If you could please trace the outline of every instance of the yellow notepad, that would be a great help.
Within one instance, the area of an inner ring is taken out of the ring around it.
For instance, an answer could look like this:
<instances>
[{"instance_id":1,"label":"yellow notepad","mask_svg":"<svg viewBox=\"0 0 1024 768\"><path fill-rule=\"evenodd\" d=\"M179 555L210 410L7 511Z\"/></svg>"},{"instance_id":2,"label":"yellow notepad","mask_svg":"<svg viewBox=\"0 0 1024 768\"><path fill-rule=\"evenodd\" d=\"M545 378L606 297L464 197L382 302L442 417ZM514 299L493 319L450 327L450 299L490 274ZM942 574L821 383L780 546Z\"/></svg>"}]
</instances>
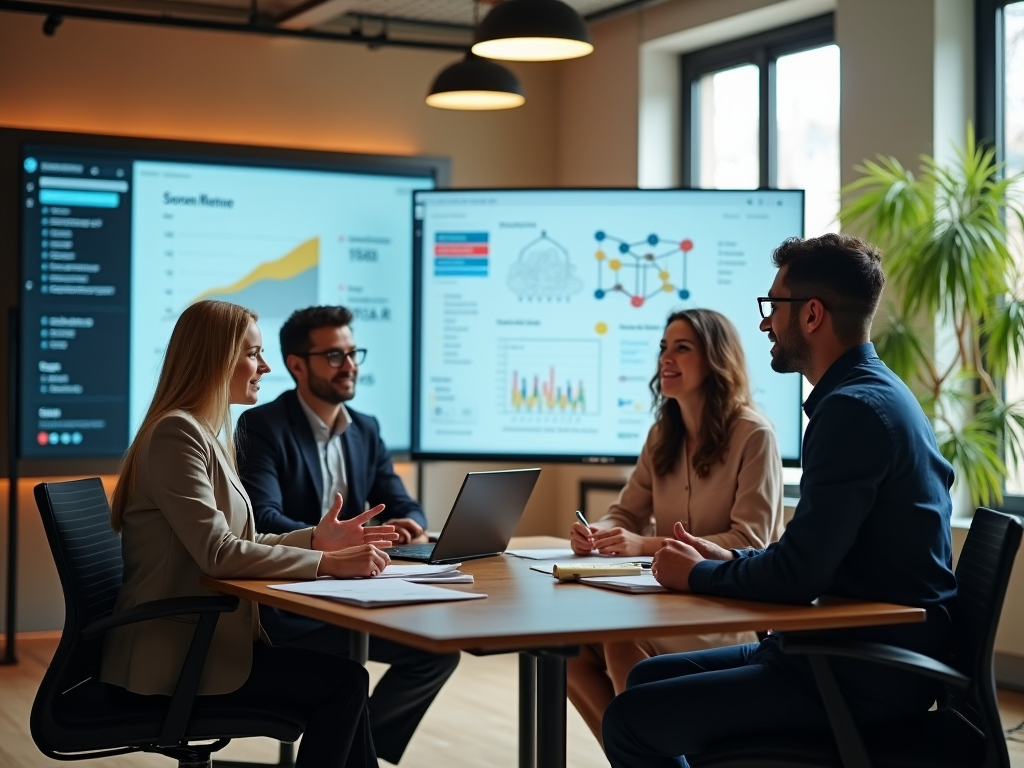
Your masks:
<instances>
[{"instance_id":1,"label":"yellow notepad","mask_svg":"<svg viewBox=\"0 0 1024 768\"><path fill-rule=\"evenodd\" d=\"M552 571L553 576L560 581L576 580L582 577L605 576L636 576L641 574L642 570L640 565L626 563L624 564L609 564L605 565L591 564L554 564Z\"/></svg>"}]
</instances>

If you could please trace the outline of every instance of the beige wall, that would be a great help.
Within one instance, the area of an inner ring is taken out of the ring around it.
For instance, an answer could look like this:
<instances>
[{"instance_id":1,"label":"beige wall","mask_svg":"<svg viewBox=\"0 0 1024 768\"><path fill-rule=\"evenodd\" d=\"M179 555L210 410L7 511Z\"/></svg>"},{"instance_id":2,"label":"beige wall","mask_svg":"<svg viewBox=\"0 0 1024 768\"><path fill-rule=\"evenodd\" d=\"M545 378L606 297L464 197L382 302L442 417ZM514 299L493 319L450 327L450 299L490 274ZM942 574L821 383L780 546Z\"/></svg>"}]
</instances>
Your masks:
<instances>
[{"instance_id":1,"label":"beige wall","mask_svg":"<svg viewBox=\"0 0 1024 768\"><path fill-rule=\"evenodd\" d=\"M592 32L595 52L588 57L560 64L561 87L558 105L558 165L560 186L579 187L635 186L637 181L638 37L638 16L629 14L610 22L593 25Z\"/></svg>"},{"instance_id":2,"label":"beige wall","mask_svg":"<svg viewBox=\"0 0 1024 768\"><path fill-rule=\"evenodd\" d=\"M354 45L115 24L68 19L52 39L41 35L38 15L0 14L0 125L22 127L344 151L451 156L455 186L547 186L557 182L554 110L557 93L557 72L552 66L515 65L529 97L526 107L506 113L460 113L428 108L423 99L434 75L459 57L456 53L389 48L373 51Z\"/></svg>"}]
</instances>

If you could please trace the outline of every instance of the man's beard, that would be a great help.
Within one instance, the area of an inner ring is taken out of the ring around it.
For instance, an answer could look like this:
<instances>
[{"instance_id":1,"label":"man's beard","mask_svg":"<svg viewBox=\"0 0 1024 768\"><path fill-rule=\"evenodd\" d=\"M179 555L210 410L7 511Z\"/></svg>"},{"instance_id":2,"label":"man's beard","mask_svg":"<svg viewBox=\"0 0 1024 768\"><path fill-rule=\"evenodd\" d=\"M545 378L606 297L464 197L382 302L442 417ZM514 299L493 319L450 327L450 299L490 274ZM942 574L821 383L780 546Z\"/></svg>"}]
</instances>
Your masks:
<instances>
[{"instance_id":1,"label":"man's beard","mask_svg":"<svg viewBox=\"0 0 1024 768\"><path fill-rule=\"evenodd\" d=\"M776 336L776 343L775 353L772 357L771 366L774 371L781 373L803 373L806 369L811 357L810 345L800 332L798 324L798 316L794 312L791 316L784 338Z\"/></svg>"},{"instance_id":2,"label":"man's beard","mask_svg":"<svg viewBox=\"0 0 1024 768\"><path fill-rule=\"evenodd\" d=\"M316 376L311 374L308 379L309 388L313 395L325 402L335 405L342 403L350 399L354 396L354 387L351 395L344 395L338 392L332 384L332 380Z\"/></svg>"}]
</instances>

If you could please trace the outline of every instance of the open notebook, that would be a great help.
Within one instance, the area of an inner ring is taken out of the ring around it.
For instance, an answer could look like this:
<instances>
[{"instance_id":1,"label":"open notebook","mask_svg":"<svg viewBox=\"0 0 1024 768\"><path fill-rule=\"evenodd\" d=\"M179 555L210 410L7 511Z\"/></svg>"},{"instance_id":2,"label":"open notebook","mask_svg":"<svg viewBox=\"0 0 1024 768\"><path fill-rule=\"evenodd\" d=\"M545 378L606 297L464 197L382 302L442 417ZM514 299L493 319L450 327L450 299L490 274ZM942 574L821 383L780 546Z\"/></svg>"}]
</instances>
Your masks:
<instances>
[{"instance_id":1,"label":"open notebook","mask_svg":"<svg viewBox=\"0 0 1024 768\"><path fill-rule=\"evenodd\" d=\"M584 577L579 579L578 583L635 594L665 592L669 590L659 584L650 571L646 571L640 575L634 576L608 576Z\"/></svg>"}]
</instances>

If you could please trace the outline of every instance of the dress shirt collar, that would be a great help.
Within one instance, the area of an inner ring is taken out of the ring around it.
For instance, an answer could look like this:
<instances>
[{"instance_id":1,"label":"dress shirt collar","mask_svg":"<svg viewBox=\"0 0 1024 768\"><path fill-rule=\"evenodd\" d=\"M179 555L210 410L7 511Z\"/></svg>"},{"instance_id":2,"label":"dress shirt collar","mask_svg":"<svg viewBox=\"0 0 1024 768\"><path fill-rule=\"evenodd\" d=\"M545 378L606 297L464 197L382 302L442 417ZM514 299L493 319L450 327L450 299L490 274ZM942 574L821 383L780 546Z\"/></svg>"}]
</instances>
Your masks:
<instances>
[{"instance_id":1,"label":"dress shirt collar","mask_svg":"<svg viewBox=\"0 0 1024 768\"><path fill-rule=\"evenodd\" d=\"M870 359L877 359L877 354L872 343L867 341L866 343L853 347L836 359L821 378L808 397L804 404L804 410L809 419L812 415L815 409L822 399L837 387L854 367Z\"/></svg>"},{"instance_id":2,"label":"dress shirt collar","mask_svg":"<svg viewBox=\"0 0 1024 768\"><path fill-rule=\"evenodd\" d=\"M351 423L351 417L345 406L341 404L337 420L332 428L328 427L305 401L300 392L296 390L297 399L308 420L314 436L318 442L327 443L332 437L340 435L346 430Z\"/></svg>"}]
</instances>

